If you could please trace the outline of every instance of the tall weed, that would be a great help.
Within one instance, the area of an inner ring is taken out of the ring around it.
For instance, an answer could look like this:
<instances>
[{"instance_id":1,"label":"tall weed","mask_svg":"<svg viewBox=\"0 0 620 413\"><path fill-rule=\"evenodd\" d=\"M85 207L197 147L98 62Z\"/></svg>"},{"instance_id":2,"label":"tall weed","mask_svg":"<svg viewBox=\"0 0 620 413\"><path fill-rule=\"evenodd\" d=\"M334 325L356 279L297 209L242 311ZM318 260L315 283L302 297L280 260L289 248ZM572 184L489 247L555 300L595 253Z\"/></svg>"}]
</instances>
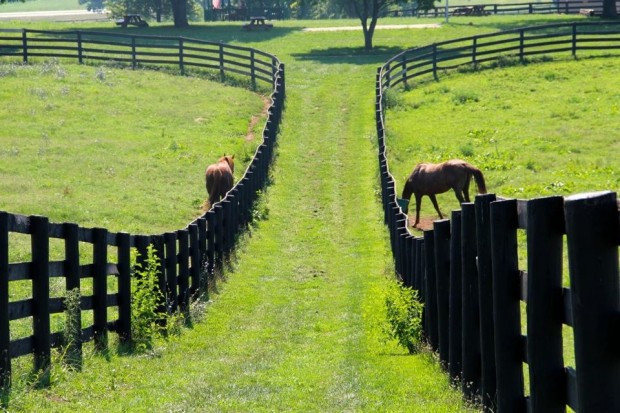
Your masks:
<instances>
[{"instance_id":1,"label":"tall weed","mask_svg":"<svg viewBox=\"0 0 620 413\"><path fill-rule=\"evenodd\" d=\"M391 339L395 340L411 354L414 354L420 351L423 342L422 337L423 332L422 327L422 318L423 304L419 301L418 292L398 281L394 281L389 284L385 298L387 322L384 328L384 333Z\"/></svg>"}]
</instances>

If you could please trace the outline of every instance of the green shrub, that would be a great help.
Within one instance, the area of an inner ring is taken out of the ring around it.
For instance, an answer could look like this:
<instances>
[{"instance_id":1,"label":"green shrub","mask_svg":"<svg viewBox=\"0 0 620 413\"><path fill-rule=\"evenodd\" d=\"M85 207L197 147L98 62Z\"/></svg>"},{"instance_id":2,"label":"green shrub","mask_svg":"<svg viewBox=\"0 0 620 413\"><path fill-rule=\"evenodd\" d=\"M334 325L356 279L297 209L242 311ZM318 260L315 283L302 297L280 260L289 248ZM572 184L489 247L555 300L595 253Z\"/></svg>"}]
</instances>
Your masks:
<instances>
[{"instance_id":1,"label":"green shrub","mask_svg":"<svg viewBox=\"0 0 620 413\"><path fill-rule=\"evenodd\" d=\"M65 351L64 354L64 360L67 366L71 369L80 370L82 361L81 336L81 295L79 287L74 289L67 291L64 301L65 307L65 324L63 332L63 338Z\"/></svg>"},{"instance_id":2,"label":"green shrub","mask_svg":"<svg viewBox=\"0 0 620 413\"><path fill-rule=\"evenodd\" d=\"M160 264L157 258L153 245L149 245L147 249L147 257L142 265L136 263L135 268L136 281L134 290L132 294L132 299L131 330L133 343L137 351L144 351L152 348L154 339L162 334L165 329L166 314L158 311L158 308L164 297L158 285L158 277Z\"/></svg>"},{"instance_id":3,"label":"green shrub","mask_svg":"<svg viewBox=\"0 0 620 413\"><path fill-rule=\"evenodd\" d=\"M417 353L420 349L422 345L422 317L423 305L418 298L418 292L398 281L391 282L387 290L385 299L387 322L384 331L390 338L395 340L411 354Z\"/></svg>"}]
</instances>

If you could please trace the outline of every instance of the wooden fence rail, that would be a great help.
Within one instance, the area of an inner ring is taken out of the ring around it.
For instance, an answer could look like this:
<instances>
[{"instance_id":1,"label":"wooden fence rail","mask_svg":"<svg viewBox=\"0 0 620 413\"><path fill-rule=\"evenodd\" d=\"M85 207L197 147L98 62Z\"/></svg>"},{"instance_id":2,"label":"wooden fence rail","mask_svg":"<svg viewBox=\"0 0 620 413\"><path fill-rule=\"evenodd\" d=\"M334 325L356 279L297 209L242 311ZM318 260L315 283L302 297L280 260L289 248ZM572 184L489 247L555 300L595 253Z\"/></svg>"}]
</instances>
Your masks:
<instances>
[{"instance_id":1,"label":"wooden fence rail","mask_svg":"<svg viewBox=\"0 0 620 413\"><path fill-rule=\"evenodd\" d=\"M0 211L0 384L10 385L12 359L28 354L34 354L34 370L44 370L50 363L51 349L63 344L62 332L51 332L50 315L66 311L65 298L50 295L51 278L64 277L66 290L81 289L84 278L92 280L92 295L82 291L80 311L92 311L92 323L81 330L81 342L72 344L80 354L82 342L94 340L96 348L107 348L109 331L117 333L121 341L131 340L131 279L130 250L135 247L139 254L138 262L144 262L149 244L153 244L160 266L158 286L165 296L159 312L187 311L191 299L198 294L208 294L206 280L233 250L238 234L246 228L259 192L266 185L284 104L285 92L284 66L276 57L257 50L184 38L167 38L148 36L109 35L91 32L58 32L19 30L20 34L0 37L0 56L16 56L27 63L35 56L75 59L79 62L113 60L128 63L133 67L171 66L182 73L185 67L194 66L219 70L223 79L229 71L249 78L253 86L258 79L271 85L271 102L261 142L242 177L223 199L185 228L163 234L145 235L111 232L104 228L84 228L72 223L50 223L47 217L18 215ZM30 262L9 262L10 234L30 237ZM23 300L10 301L11 283L26 280L32 282L32 296ZM32 317L32 335L11 340L11 322ZM56 261L50 260L50 243L61 239L65 258ZM109 319L109 308L117 308L118 317ZM93 255L89 263L81 262L80 255ZM165 53L152 51L171 48L174 44L174 52ZM109 283L117 286L114 291L108 291ZM114 277L116 282L108 283L110 277Z\"/></svg>"},{"instance_id":2,"label":"wooden fence rail","mask_svg":"<svg viewBox=\"0 0 620 413\"><path fill-rule=\"evenodd\" d=\"M389 87L441 73L443 69L473 64L485 49L484 61L496 61L514 53L522 59L529 54L575 53L582 50L611 52L620 48L617 23L594 29L590 24L553 25L520 29L451 41L405 51L391 59L378 69L376 80L376 121L384 217L390 236L396 271L405 284L418 290L425 304L424 328L429 342L453 379L460 381L463 393L469 398L481 401L486 410L501 412L565 412L567 405L579 412L620 412L620 281L618 255L620 240L620 214L616 192L604 192L526 200L506 200L491 194L477 196L474 203L465 203L446 220L435 221L433 230L425 232L423 237L414 237L407 228L407 216L398 205L395 180L389 169L385 136L385 93ZM573 327L575 367L565 367L562 331L564 325ZM525 231L527 246L527 269L518 268L517 231ZM563 287L563 240L567 241L570 288ZM529 392L525 392L524 362L529 372ZM526 320L521 319L521 301L526 304Z\"/></svg>"}]
</instances>

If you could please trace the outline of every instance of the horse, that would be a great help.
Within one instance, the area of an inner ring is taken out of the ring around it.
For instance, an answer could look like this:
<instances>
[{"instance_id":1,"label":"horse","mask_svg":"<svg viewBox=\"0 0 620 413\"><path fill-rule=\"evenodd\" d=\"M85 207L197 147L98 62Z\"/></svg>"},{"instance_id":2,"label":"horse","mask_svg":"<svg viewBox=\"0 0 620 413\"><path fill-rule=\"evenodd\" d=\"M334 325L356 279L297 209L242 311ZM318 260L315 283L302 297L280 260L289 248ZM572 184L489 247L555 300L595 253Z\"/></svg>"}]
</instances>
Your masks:
<instances>
[{"instance_id":1,"label":"horse","mask_svg":"<svg viewBox=\"0 0 620 413\"><path fill-rule=\"evenodd\" d=\"M209 165L206 169L205 175L206 183L206 187L209 197L209 204L212 205L225 197L227 192L233 187L234 180L233 176L234 170L234 155L225 155L220 158L217 163Z\"/></svg>"},{"instance_id":2,"label":"horse","mask_svg":"<svg viewBox=\"0 0 620 413\"><path fill-rule=\"evenodd\" d=\"M462 160L457 159L453 159L439 164L425 163L419 163L408 178L404 186L402 194L403 199L410 200L412 194L415 194L416 206L416 217L414 227L418 226L421 204L421 200L424 195L428 195L441 220L443 216L438 206L435 195L446 192L453 188L459 203L470 202L469 195L469 186L472 175L473 176L477 186L479 193L484 194L487 192L484 178L482 172L474 166Z\"/></svg>"}]
</instances>

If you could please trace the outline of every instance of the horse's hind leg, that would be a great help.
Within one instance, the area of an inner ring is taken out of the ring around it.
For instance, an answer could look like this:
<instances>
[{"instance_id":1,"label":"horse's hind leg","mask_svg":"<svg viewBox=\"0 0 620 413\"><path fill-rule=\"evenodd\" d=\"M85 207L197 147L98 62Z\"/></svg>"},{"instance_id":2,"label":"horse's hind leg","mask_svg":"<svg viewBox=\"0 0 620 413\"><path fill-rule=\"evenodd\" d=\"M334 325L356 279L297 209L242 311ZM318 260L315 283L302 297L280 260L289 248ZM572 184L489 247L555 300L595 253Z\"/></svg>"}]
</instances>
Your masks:
<instances>
[{"instance_id":1,"label":"horse's hind leg","mask_svg":"<svg viewBox=\"0 0 620 413\"><path fill-rule=\"evenodd\" d=\"M439 215L440 219L443 219L443 216L439 208L435 195L429 195L429 197L431 200L435 209Z\"/></svg>"},{"instance_id":2,"label":"horse's hind leg","mask_svg":"<svg viewBox=\"0 0 620 413\"><path fill-rule=\"evenodd\" d=\"M459 201L459 205L465 202L469 202L469 199L468 192L457 187L454 187L453 189L457 199Z\"/></svg>"},{"instance_id":3,"label":"horse's hind leg","mask_svg":"<svg viewBox=\"0 0 620 413\"><path fill-rule=\"evenodd\" d=\"M469 175L468 175L463 188L464 201L468 203L470 202L469 193L469 188L471 180ZM463 201L460 202L463 203Z\"/></svg>"}]
</instances>

